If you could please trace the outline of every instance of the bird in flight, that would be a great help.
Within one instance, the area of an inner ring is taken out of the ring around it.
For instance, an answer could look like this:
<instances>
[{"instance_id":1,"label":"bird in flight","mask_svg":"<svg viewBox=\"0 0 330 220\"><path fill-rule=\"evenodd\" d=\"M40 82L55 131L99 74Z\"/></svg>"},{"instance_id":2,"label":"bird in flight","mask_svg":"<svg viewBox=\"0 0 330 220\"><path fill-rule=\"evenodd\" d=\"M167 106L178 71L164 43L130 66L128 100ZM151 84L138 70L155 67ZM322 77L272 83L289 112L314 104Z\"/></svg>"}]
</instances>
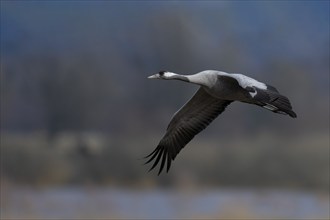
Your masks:
<instances>
[{"instance_id":1,"label":"bird in flight","mask_svg":"<svg viewBox=\"0 0 330 220\"><path fill-rule=\"evenodd\" d=\"M200 85L200 87L190 100L174 114L168 126L165 134L153 152L146 156L147 160L145 164L152 162L154 160L153 164L149 171L155 168L157 164L161 161L158 176L162 171L166 162L167 166L167 173L169 170L172 162L183 147L189 143L195 136L209 125L218 115L222 113L229 104L234 101L238 101L246 103L260 106L275 113L287 115L293 118L297 117L287 97L281 95L275 87L263 83L242 74L229 73L213 70L207 70L191 75L182 75L166 71L162 71L147 78L152 79L179 80L190 83Z\"/></svg>"}]
</instances>

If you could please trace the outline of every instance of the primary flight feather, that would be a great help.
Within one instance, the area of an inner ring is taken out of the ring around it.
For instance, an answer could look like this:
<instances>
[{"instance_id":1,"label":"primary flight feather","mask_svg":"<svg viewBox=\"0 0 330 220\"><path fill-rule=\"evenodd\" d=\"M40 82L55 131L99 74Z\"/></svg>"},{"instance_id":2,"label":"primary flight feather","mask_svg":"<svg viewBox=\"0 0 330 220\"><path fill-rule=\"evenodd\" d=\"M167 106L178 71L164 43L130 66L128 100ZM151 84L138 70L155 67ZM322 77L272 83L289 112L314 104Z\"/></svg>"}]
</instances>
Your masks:
<instances>
[{"instance_id":1,"label":"primary flight feather","mask_svg":"<svg viewBox=\"0 0 330 220\"><path fill-rule=\"evenodd\" d=\"M296 115L293 109L288 98L280 94L276 88L241 74L231 74L224 72L212 70L207 70L191 75L182 75L166 71L162 71L147 78L152 79L179 80L199 85L201 86L191 99L180 109L175 113L168 126L165 134L154 151L147 156L146 164L154 161L152 166L149 171L155 168L158 163L161 162L158 175L161 173L165 165L168 173L172 162L183 147L193 139L193 137L207 127L218 115L222 113L229 104L234 101L239 101L260 106L273 112L288 115L296 119Z\"/></svg>"}]
</instances>

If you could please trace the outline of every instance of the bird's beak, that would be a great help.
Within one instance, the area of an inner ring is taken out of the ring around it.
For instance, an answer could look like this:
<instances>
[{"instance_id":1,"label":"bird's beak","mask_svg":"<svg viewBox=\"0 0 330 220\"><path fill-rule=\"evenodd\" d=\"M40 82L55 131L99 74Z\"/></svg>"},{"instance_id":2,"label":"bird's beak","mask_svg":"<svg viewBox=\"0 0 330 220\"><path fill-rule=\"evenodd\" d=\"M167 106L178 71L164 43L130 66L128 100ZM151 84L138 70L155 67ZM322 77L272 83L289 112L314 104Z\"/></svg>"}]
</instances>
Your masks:
<instances>
[{"instance_id":1,"label":"bird's beak","mask_svg":"<svg viewBox=\"0 0 330 220\"><path fill-rule=\"evenodd\" d=\"M152 75L147 78L149 79L159 79L160 78L158 73L153 75Z\"/></svg>"}]
</instances>

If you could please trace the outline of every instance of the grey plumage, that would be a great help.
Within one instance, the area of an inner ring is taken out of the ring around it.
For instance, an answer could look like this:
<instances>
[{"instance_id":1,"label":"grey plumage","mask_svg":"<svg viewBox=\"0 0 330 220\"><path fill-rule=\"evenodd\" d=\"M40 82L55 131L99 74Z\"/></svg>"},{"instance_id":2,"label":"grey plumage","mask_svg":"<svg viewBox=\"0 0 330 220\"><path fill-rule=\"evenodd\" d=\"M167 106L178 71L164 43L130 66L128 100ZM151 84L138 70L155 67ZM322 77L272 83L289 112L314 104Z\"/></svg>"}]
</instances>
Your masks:
<instances>
[{"instance_id":1,"label":"grey plumage","mask_svg":"<svg viewBox=\"0 0 330 220\"><path fill-rule=\"evenodd\" d=\"M181 75L169 72L163 71L147 78L165 79L168 80L174 79L196 84L201 86L192 98L176 113L175 113L168 126L165 134L154 151L147 156L148 159L145 164L155 160L149 171L153 169L161 160L161 163L158 175L161 173L166 162L168 172L171 166L171 163L184 146L192 140L194 136L207 127L218 115L222 113L229 104L234 101L239 101L260 106L276 113L287 114L295 119L296 115L292 110L291 104L287 98L279 93L275 87L262 83L241 74L230 74L218 71L208 70L192 75Z\"/></svg>"}]
</instances>

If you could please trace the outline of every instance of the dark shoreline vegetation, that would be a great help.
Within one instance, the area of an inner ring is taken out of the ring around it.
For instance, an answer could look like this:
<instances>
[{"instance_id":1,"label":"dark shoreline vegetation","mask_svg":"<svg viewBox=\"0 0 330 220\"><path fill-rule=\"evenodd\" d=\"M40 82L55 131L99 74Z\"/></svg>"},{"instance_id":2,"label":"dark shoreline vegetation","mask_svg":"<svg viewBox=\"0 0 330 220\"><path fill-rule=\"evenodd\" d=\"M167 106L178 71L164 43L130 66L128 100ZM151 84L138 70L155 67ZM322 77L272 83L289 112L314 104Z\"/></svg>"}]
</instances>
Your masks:
<instances>
[{"instance_id":1,"label":"dark shoreline vegetation","mask_svg":"<svg viewBox=\"0 0 330 220\"><path fill-rule=\"evenodd\" d=\"M298 143L295 137L286 138L286 147L279 146L282 140L266 133L251 137L247 137L237 140L227 137L222 139L220 147L217 142L209 141L205 139L196 139L186 151L184 156L178 158L175 162L175 170L156 178L156 173L147 173L147 167L143 165L143 153L147 152L154 142L155 138L151 136L143 138L138 137L127 139L92 133L62 133L50 140L43 132L27 134L2 134L1 141L1 152L7 156L2 158L2 177L11 181L28 185L53 186L84 184L101 185L123 185L140 187L156 185L167 187L178 185L185 178L190 179L192 185L242 187L288 188L312 190L328 190L329 182L329 174L327 170L329 149L327 145L328 134L318 134L301 137Z\"/></svg>"}]
</instances>

